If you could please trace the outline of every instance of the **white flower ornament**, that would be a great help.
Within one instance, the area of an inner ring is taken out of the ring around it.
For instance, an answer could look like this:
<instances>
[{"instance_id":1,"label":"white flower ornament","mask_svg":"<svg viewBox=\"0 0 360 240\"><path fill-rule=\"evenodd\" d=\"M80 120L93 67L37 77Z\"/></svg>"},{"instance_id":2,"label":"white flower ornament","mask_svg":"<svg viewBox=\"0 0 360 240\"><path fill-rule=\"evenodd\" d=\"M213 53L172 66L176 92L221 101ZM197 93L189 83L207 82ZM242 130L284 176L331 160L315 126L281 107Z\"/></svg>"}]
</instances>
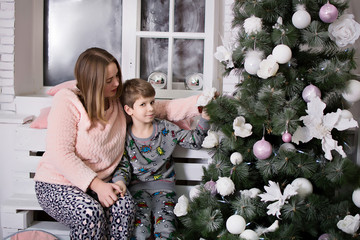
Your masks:
<instances>
[{"instance_id":1,"label":"white flower ornament","mask_svg":"<svg viewBox=\"0 0 360 240\"><path fill-rule=\"evenodd\" d=\"M238 136L244 138L250 136L252 133L252 125L248 123L245 123L245 118L242 116L238 116L240 117L235 118L233 122L233 128L235 136Z\"/></svg>"},{"instance_id":2,"label":"white flower ornament","mask_svg":"<svg viewBox=\"0 0 360 240\"><path fill-rule=\"evenodd\" d=\"M206 106L213 98L214 100L217 90L216 88L210 88L212 89L205 90L202 95L199 96L197 102L196 106Z\"/></svg>"},{"instance_id":3,"label":"white flower ornament","mask_svg":"<svg viewBox=\"0 0 360 240\"><path fill-rule=\"evenodd\" d=\"M357 39L359 38L360 34L360 24L355 21L354 19L354 15L350 14L343 14L334 22L329 25L328 30L330 39L334 40L339 47L345 47L350 44L354 44Z\"/></svg>"},{"instance_id":4,"label":"white flower ornament","mask_svg":"<svg viewBox=\"0 0 360 240\"><path fill-rule=\"evenodd\" d=\"M337 227L344 232L348 234L355 234L359 228L360 224L360 218L359 214L354 215L356 216L348 215L342 220L341 220L337 223Z\"/></svg>"},{"instance_id":5,"label":"white flower ornament","mask_svg":"<svg viewBox=\"0 0 360 240\"><path fill-rule=\"evenodd\" d=\"M258 77L263 78L261 79L266 79L275 75L277 72L279 68L279 65L276 60L272 55L269 55L266 59L262 60L259 65L259 69L257 72Z\"/></svg>"},{"instance_id":6,"label":"white flower ornament","mask_svg":"<svg viewBox=\"0 0 360 240\"><path fill-rule=\"evenodd\" d=\"M260 200L266 202L271 201L275 201L275 202L268 205L267 208L268 209L267 214L276 216L278 219L281 214L280 210L290 197L298 194L297 191L297 187L290 184L287 185L284 190L284 193L282 194L280 189L279 184L272 181L269 181L269 186L265 186L264 188L266 192L267 193L259 194Z\"/></svg>"},{"instance_id":7,"label":"white flower ornament","mask_svg":"<svg viewBox=\"0 0 360 240\"><path fill-rule=\"evenodd\" d=\"M180 196L177 203L174 208L174 214L178 217L187 215L189 206L189 201L187 197L183 195L181 196Z\"/></svg>"},{"instance_id":8,"label":"white flower ornament","mask_svg":"<svg viewBox=\"0 0 360 240\"><path fill-rule=\"evenodd\" d=\"M202 144L202 147L205 148L213 148L219 145L219 135L214 131L209 130L206 137L205 138Z\"/></svg>"},{"instance_id":9,"label":"white flower ornament","mask_svg":"<svg viewBox=\"0 0 360 240\"><path fill-rule=\"evenodd\" d=\"M314 97L311 101L307 103L307 111L308 115L300 118L303 122L305 126L303 127L298 127L294 134L293 133L292 141L298 145L300 141L306 143L307 142L314 138L320 139L322 144L322 148L325 153L325 159L332 160L331 150L336 150L343 157L347 157L342 147L337 145L337 141L332 138L331 132L334 127L340 131L355 127L358 127L358 123L352 118L344 117L343 110L339 109L335 112L329 113L324 116L323 111L327 105L318 97Z\"/></svg>"},{"instance_id":10,"label":"white flower ornament","mask_svg":"<svg viewBox=\"0 0 360 240\"><path fill-rule=\"evenodd\" d=\"M215 58L219 61L223 63L226 63L226 68L233 68L234 66L232 58L232 49L224 46L218 46L214 55Z\"/></svg>"}]
</instances>

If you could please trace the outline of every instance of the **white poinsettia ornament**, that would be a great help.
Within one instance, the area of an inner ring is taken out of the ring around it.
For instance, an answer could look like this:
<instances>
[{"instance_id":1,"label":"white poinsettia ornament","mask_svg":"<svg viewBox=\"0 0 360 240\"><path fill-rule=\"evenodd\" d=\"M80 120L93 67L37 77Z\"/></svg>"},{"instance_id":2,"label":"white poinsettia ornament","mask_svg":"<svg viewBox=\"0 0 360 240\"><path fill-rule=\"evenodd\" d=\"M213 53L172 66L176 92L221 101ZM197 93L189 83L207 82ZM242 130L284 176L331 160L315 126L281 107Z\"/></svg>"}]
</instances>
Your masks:
<instances>
[{"instance_id":1,"label":"white poinsettia ornament","mask_svg":"<svg viewBox=\"0 0 360 240\"><path fill-rule=\"evenodd\" d=\"M294 186L290 184L287 185L284 190L284 193L282 194L280 189L279 184L272 181L269 181L269 186L265 186L264 188L266 192L267 193L259 194L260 200L266 202L270 201L274 201L274 202L268 205L267 208L268 209L267 214L276 216L278 219L281 214L280 211L283 205L288 202L287 200L292 196L296 195L298 194L297 190L297 186Z\"/></svg>"},{"instance_id":2,"label":"white poinsettia ornament","mask_svg":"<svg viewBox=\"0 0 360 240\"><path fill-rule=\"evenodd\" d=\"M358 123L352 118L344 117L343 110L339 109L335 112L323 114L326 105L319 97L315 97L307 103L307 111L308 115L300 118L303 122L305 126L303 127L298 127L294 134L293 133L292 141L297 144L300 142L307 142L314 138L320 139L322 144L322 148L325 154L325 159L332 160L331 150L336 150L343 157L347 157L342 147L337 145L337 141L332 138L331 132L333 128L335 128L340 131L355 127L358 127Z\"/></svg>"},{"instance_id":3,"label":"white poinsettia ornament","mask_svg":"<svg viewBox=\"0 0 360 240\"><path fill-rule=\"evenodd\" d=\"M229 47L224 46L222 45L223 46L218 46L214 55L215 58L219 61L225 64L226 64L226 68L233 68L234 66L234 64L232 58L232 49Z\"/></svg>"},{"instance_id":4,"label":"white poinsettia ornament","mask_svg":"<svg viewBox=\"0 0 360 240\"><path fill-rule=\"evenodd\" d=\"M233 128L235 136L238 136L244 138L250 136L252 133L252 125L248 123L245 122L245 118L242 116L238 116L240 117L235 118L233 122Z\"/></svg>"},{"instance_id":5,"label":"white poinsettia ornament","mask_svg":"<svg viewBox=\"0 0 360 240\"><path fill-rule=\"evenodd\" d=\"M261 31L262 29L262 19L257 17L253 15L253 16L250 17L246 19L245 20L243 25L245 33L249 34L255 34Z\"/></svg>"}]
</instances>

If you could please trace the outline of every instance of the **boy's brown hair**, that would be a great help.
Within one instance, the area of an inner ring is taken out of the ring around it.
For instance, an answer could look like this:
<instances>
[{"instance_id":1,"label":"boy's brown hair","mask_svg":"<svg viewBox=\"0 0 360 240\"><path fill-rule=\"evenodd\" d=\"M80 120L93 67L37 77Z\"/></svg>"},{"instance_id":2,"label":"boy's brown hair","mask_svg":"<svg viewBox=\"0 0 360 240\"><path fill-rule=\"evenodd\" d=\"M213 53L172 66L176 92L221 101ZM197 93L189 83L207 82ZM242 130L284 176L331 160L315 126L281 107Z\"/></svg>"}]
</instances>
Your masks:
<instances>
[{"instance_id":1,"label":"boy's brown hair","mask_svg":"<svg viewBox=\"0 0 360 240\"><path fill-rule=\"evenodd\" d=\"M126 105L132 108L136 100L140 98L141 97L146 98L155 96L155 90L151 84L145 80L139 78L136 78L132 79L126 80L122 87L121 102L124 106Z\"/></svg>"}]
</instances>

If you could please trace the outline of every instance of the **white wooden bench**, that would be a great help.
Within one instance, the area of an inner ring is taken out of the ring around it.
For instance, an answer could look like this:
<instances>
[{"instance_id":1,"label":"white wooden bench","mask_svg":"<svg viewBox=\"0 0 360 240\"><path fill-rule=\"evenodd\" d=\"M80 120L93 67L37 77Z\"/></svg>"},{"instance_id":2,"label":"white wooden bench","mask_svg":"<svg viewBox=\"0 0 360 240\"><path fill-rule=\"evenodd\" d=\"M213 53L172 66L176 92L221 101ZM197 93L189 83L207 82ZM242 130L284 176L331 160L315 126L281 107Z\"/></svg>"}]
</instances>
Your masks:
<instances>
[{"instance_id":1,"label":"white wooden bench","mask_svg":"<svg viewBox=\"0 0 360 240\"><path fill-rule=\"evenodd\" d=\"M37 201L34 190L34 183L33 179L37 165L45 148L45 143L46 129L31 129L28 124L24 124L16 129L15 144L16 157L14 160L13 169L9 169L13 174L12 182L14 190L11 197L6 200L1 206L1 219L3 234L3 238L18 231L35 229L49 232L55 235L60 239L69 239L69 229L65 226L51 219L42 210ZM178 147L173 155L175 159L175 169L177 176L176 190L178 197L185 193L187 196L191 187L199 183L203 174L202 167L207 165L211 158L206 150L191 150Z\"/></svg>"}]
</instances>

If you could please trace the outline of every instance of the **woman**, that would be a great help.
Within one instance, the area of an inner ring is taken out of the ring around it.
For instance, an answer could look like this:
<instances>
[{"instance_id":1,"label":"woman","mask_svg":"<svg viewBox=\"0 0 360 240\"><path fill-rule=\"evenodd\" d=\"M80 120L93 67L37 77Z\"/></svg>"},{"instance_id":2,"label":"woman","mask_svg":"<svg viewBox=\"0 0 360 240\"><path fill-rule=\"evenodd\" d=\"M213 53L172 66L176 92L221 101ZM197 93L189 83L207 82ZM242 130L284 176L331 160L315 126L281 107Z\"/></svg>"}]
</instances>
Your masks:
<instances>
[{"instance_id":1,"label":"woman","mask_svg":"<svg viewBox=\"0 0 360 240\"><path fill-rule=\"evenodd\" d=\"M124 187L110 181L112 174L119 163L124 151L124 144L126 133L126 121L122 106L119 99L122 88L121 71L117 60L108 52L99 48L90 48L80 55L75 66L75 76L77 80L77 89L62 89L54 96L53 103L48 119L47 142L46 150L38 166L35 177L36 184L35 189L40 206L51 216L58 221L70 227L70 238L76 239L129 239L133 230L134 212L134 203L129 193L124 192ZM192 97L178 104L179 100L159 102L157 107L164 110L160 117L166 117L170 120L177 120L197 114L195 105L197 97Z\"/></svg>"}]
</instances>

